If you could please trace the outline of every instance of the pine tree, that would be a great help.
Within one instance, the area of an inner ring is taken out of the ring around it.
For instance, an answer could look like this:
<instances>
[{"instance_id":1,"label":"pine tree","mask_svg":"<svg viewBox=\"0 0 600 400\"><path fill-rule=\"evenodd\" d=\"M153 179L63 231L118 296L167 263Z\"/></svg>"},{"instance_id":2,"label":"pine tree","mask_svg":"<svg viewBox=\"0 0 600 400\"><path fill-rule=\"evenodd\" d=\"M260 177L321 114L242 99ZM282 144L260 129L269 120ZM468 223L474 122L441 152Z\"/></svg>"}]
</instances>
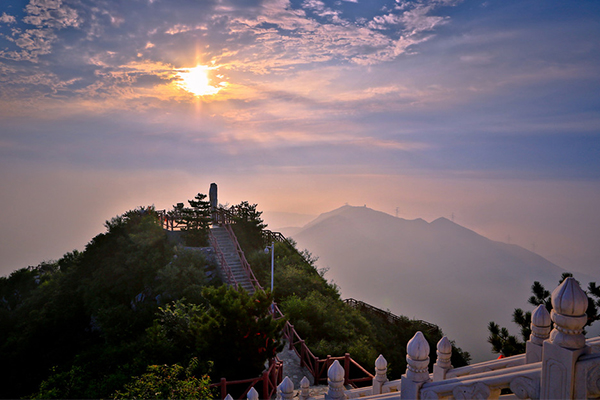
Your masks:
<instances>
[{"instance_id":1,"label":"pine tree","mask_svg":"<svg viewBox=\"0 0 600 400\"><path fill-rule=\"evenodd\" d=\"M207 196L199 192L194 199L188 201L190 207L183 207L183 204L181 203L174 207L173 214L177 220L177 223L185 225L182 229L185 233L184 236L186 245L194 247L206 246L208 237L208 231L211 221L211 213L210 202L205 200Z\"/></svg>"}]
</instances>

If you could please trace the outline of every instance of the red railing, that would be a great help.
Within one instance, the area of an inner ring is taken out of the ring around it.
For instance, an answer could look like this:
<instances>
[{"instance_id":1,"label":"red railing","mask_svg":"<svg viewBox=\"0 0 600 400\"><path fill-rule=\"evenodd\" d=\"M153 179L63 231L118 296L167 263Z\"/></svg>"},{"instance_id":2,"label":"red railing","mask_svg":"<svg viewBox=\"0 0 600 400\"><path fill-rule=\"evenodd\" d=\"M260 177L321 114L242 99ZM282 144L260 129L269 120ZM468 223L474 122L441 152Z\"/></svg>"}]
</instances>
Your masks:
<instances>
[{"instance_id":1,"label":"red railing","mask_svg":"<svg viewBox=\"0 0 600 400\"><path fill-rule=\"evenodd\" d=\"M227 388L232 386L245 388L239 399L245 399L249 390L253 387L262 382L258 389L262 389L262 394L259 398L266 399L271 399L277 390L277 387L283 379L283 362L276 357L270 360L270 365L268 369L262 373L260 377L248 379L232 381L228 381L222 377L219 383L210 384L210 387L216 387L220 388L220 396L222 400L227 396L228 392Z\"/></svg>"},{"instance_id":2,"label":"red railing","mask_svg":"<svg viewBox=\"0 0 600 400\"><path fill-rule=\"evenodd\" d=\"M224 226L231 240L234 244L239 257L243 268L251 283L255 290L256 291L262 291L264 290L256 278L248 262L245 257L243 250L242 250L230 224L225 224Z\"/></svg>"},{"instance_id":3,"label":"red railing","mask_svg":"<svg viewBox=\"0 0 600 400\"><path fill-rule=\"evenodd\" d=\"M292 324L288 321L284 327L283 333L289 344L289 348L294 350L300 359L301 367L306 367L309 372L313 375L315 383L327 383L327 372L332 363L336 360L343 362L344 372L345 370L344 384L352 386L356 388L358 383L365 382L370 382L374 377L370 372L365 369L352 358L348 352L343 357L333 357L329 356L325 359L321 359L315 356L308 347L303 339L299 335ZM367 376L359 378L350 378L350 372L351 366Z\"/></svg>"},{"instance_id":4,"label":"red railing","mask_svg":"<svg viewBox=\"0 0 600 400\"><path fill-rule=\"evenodd\" d=\"M216 239L209 229L208 237L211 244L218 258L222 268L225 271L229 285L234 286L237 291L238 288L238 284L231 270L231 269L227 263L225 258Z\"/></svg>"},{"instance_id":5,"label":"red railing","mask_svg":"<svg viewBox=\"0 0 600 400\"><path fill-rule=\"evenodd\" d=\"M336 359L343 363L345 373L344 384L356 387L356 383L369 382L375 377L351 358L349 352L341 357L333 357L329 356L325 359L320 359L313 354L290 322L286 321L283 330L283 336L288 340L289 346L300 357L301 367L306 367L313 377L316 383L327 383L327 370ZM283 363L276 357L270 360L270 366L260 377L234 381L228 381L224 378L210 387L220 387L220 395L223 400L227 395L227 387L235 385L248 385L239 399L244 399L249 390L257 384L262 381L262 398L271 398L276 392L278 384L282 381ZM223 208L213 211L213 224L223 225L234 243L243 267L255 290L264 290L256 278L239 244L231 226L235 221L235 214ZM238 286L213 235L209 232L209 239L212 245L225 268L230 282L236 282L235 286ZM275 241L285 243L293 247L291 243L281 233L263 230L263 239L267 243ZM160 221L164 229L177 227L177 218L164 211L158 211ZM269 310L274 319L285 318L283 314L275 302ZM350 370L352 366L367 377L350 378ZM304 261L308 262L303 256Z\"/></svg>"}]
</instances>

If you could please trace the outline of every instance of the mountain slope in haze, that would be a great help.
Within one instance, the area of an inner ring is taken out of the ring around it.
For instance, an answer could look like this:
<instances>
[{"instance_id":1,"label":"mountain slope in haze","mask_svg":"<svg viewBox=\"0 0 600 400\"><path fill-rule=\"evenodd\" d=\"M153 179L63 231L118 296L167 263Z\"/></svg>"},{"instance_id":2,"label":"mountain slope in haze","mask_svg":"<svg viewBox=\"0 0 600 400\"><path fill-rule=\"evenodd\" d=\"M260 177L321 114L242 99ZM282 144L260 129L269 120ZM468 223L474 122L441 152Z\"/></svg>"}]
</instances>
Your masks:
<instances>
[{"instance_id":1,"label":"mountain slope in haze","mask_svg":"<svg viewBox=\"0 0 600 400\"><path fill-rule=\"evenodd\" d=\"M340 286L343 297L355 297L380 308L386 308L394 313L429 321L440 326L449 337L465 350L471 352L474 362L492 358L490 345L486 342L488 322L493 320L507 327L516 335L519 331L511 321L513 308L534 309L526 301L530 294L530 287L536 279L552 291L564 270L540 256L519 246L492 241L445 218L440 218L430 223L421 219L406 220L364 207L344 206L320 216L292 236L300 248L306 248L319 257L318 266L329 268L326 276Z\"/></svg>"}]
</instances>

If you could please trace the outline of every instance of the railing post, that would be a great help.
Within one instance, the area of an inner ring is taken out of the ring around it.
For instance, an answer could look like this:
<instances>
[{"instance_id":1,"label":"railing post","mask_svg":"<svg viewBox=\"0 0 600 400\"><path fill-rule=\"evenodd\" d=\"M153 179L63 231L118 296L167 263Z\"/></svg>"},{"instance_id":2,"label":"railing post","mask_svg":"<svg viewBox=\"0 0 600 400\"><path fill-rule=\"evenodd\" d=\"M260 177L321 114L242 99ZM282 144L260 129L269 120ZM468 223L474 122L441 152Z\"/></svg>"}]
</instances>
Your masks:
<instances>
[{"instance_id":1,"label":"railing post","mask_svg":"<svg viewBox=\"0 0 600 400\"><path fill-rule=\"evenodd\" d=\"M387 360L382 356L384 355L379 355L375 362L375 376L372 381L372 395L382 394L382 385L388 381L387 376Z\"/></svg>"},{"instance_id":2,"label":"railing post","mask_svg":"<svg viewBox=\"0 0 600 400\"><path fill-rule=\"evenodd\" d=\"M226 378L221 378L220 382L221 392L221 398L224 399L226 398L227 394L227 385Z\"/></svg>"},{"instance_id":3,"label":"railing post","mask_svg":"<svg viewBox=\"0 0 600 400\"><path fill-rule=\"evenodd\" d=\"M310 382L309 380L305 375L300 382L300 387L299 400L308 400L310 396L309 392Z\"/></svg>"},{"instance_id":4,"label":"railing post","mask_svg":"<svg viewBox=\"0 0 600 400\"><path fill-rule=\"evenodd\" d=\"M328 377L328 391L325 395L325 400L341 400L345 398L344 387L344 376L345 372L343 368L336 359L329 368L327 373Z\"/></svg>"},{"instance_id":5,"label":"railing post","mask_svg":"<svg viewBox=\"0 0 600 400\"><path fill-rule=\"evenodd\" d=\"M542 361L543 349L543 342L550 337L551 325L551 317L544 304L540 304L535 310L532 315L531 330L531 334L529 339L526 343L526 364Z\"/></svg>"},{"instance_id":6,"label":"railing post","mask_svg":"<svg viewBox=\"0 0 600 400\"><path fill-rule=\"evenodd\" d=\"M281 400L290 400L294 398L294 385L290 378L286 376L278 387L278 390L281 396Z\"/></svg>"},{"instance_id":7,"label":"railing post","mask_svg":"<svg viewBox=\"0 0 600 400\"><path fill-rule=\"evenodd\" d=\"M448 371L452 368L451 361L452 349L452 345L449 339L445 336L437 343L437 358L436 362L433 367L433 381L437 381L444 380Z\"/></svg>"},{"instance_id":8,"label":"railing post","mask_svg":"<svg viewBox=\"0 0 600 400\"><path fill-rule=\"evenodd\" d=\"M269 376L267 371L266 371L264 372L263 373L262 379L263 385L263 397L265 398L269 398Z\"/></svg>"},{"instance_id":9,"label":"railing post","mask_svg":"<svg viewBox=\"0 0 600 400\"><path fill-rule=\"evenodd\" d=\"M248 391L247 396L247 400L259 400L259 395L255 388L253 387ZM267 395L264 395L266 399L267 397L268 399Z\"/></svg>"},{"instance_id":10,"label":"railing post","mask_svg":"<svg viewBox=\"0 0 600 400\"><path fill-rule=\"evenodd\" d=\"M349 353L345 353L344 358L344 369L345 373L344 378L344 385L350 384L349 383L349 379L350 359L350 355Z\"/></svg>"},{"instance_id":11,"label":"railing post","mask_svg":"<svg viewBox=\"0 0 600 400\"><path fill-rule=\"evenodd\" d=\"M553 309L551 313L551 318L555 325L548 340L543 342L542 371L540 394L541 399L573 398L575 385L575 367L577 360L586 350L585 337L581 331L587 321L586 311L588 306L588 299L586 294L580 287L578 282L574 278L568 277L552 292L551 299Z\"/></svg>"},{"instance_id":12,"label":"railing post","mask_svg":"<svg viewBox=\"0 0 600 400\"><path fill-rule=\"evenodd\" d=\"M401 399L418 399L421 386L430 379L428 369L430 347L422 332L418 331L411 340L407 343L407 369L405 374L401 378Z\"/></svg>"}]
</instances>

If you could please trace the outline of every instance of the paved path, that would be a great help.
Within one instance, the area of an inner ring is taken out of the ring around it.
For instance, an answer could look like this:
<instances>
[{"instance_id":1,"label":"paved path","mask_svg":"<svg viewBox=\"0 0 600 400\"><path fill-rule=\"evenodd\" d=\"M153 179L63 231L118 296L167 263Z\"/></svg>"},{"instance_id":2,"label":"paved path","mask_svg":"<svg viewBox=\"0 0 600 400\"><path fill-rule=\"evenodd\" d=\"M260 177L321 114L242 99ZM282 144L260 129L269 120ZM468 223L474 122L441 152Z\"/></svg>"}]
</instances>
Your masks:
<instances>
[{"instance_id":1,"label":"paved path","mask_svg":"<svg viewBox=\"0 0 600 400\"><path fill-rule=\"evenodd\" d=\"M314 378L306 368L300 366L300 359L296 353L293 349L289 349L289 345L286 339L283 350L279 353L277 355L278 358L283 361L283 377L288 376L292 380L294 384L294 388L297 389L300 387L300 382L305 375L308 378L312 386L314 383Z\"/></svg>"}]
</instances>

